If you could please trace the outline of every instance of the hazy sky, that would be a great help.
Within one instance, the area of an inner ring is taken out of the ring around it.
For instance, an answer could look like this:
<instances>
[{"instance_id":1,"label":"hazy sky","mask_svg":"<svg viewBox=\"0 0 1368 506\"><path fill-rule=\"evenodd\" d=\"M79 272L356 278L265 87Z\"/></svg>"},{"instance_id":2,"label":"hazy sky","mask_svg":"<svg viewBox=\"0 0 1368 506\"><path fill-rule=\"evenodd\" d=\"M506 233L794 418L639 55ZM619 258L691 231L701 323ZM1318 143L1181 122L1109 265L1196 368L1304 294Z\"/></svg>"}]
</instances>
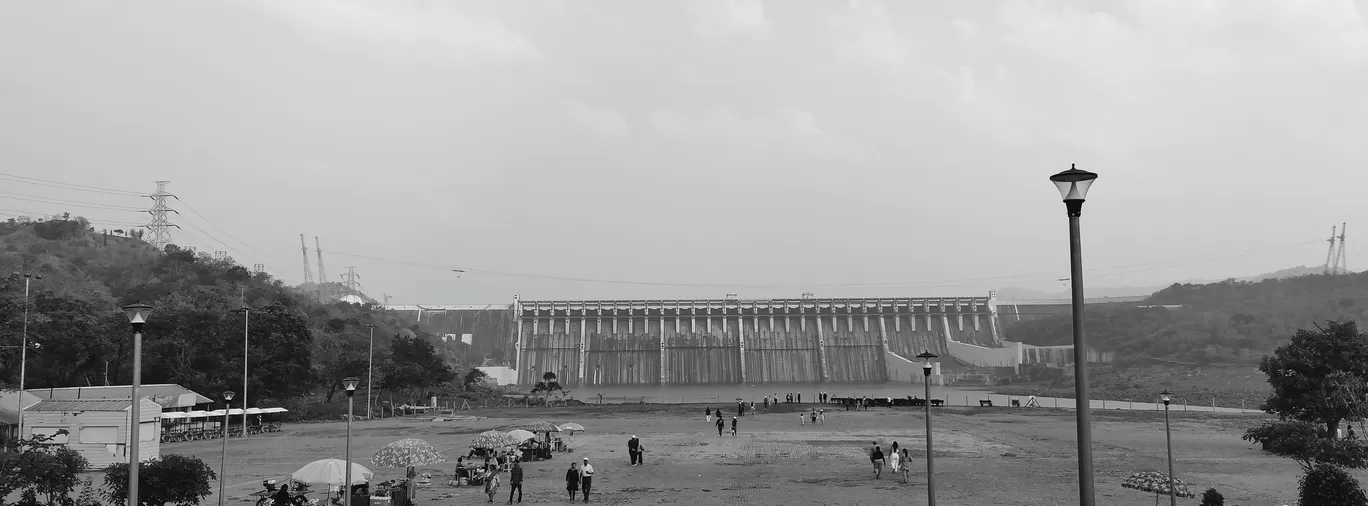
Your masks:
<instances>
[{"instance_id":1,"label":"hazy sky","mask_svg":"<svg viewBox=\"0 0 1368 506\"><path fill-rule=\"evenodd\" d=\"M517 293L527 299L799 296L976 295L1011 284L1055 291L1068 273L1066 216L1048 176L1073 164L1100 174L1083 213L1087 281L1094 286L1161 284L1179 279L1236 276L1323 262L1330 226L1346 220L1368 234L1362 199L1368 176L1368 1L1199 0L936 2L743 1L123 0L118 2L30 0L0 3L0 212L74 212L118 225L146 221L147 198L19 182L14 176L149 193L158 179L172 180L176 243L228 252L248 267L259 262L291 284L302 281L299 234L306 234L315 273L314 236L321 237L330 279L353 265L370 295L392 294L394 303L506 303ZM547 277L641 282L636 284L566 281Z\"/></svg>"}]
</instances>

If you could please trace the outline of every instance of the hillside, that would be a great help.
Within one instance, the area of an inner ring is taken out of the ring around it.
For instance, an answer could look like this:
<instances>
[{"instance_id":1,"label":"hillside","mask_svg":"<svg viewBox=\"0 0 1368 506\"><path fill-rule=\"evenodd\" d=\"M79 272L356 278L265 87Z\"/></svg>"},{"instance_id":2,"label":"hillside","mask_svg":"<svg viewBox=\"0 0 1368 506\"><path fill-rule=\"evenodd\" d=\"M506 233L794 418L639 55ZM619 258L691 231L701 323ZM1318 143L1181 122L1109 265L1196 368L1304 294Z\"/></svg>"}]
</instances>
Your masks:
<instances>
[{"instance_id":1,"label":"hillside","mask_svg":"<svg viewBox=\"0 0 1368 506\"><path fill-rule=\"evenodd\" d=\"M464 372L464 362L479 363L484 357L466 356L469 347L459 342L445 343L420 325L407 325L375 306L340 303L318 304L316 293L301 292L263 273L254 274L229 259L217 259L169 245L159 252L140 239L93 230L80 218L39 223L0 222L0 272L41 274L42 279L33 281L28 325L30 339L43 347L28 353L26 387L33 388L129 383L131 376L132 339L121 306L139 301L155 307L146 327L143 354L144 383L178 383L205 394L242 388L243 315L233 311L245 305L250 308L249 399L255 404L334 395L344 376L366 377L369 325L375 325L375 385L397 398L415 398L452 387L451 379ZM0 277L0 323L5 347L15 345L23 327L24 281L19 276ZM18 349L0 349L0 387L13 388L19 376Z\"/></svg>"},{"instance_id":2,"label":"hillside","mask_svg":"<svg viewBox=\"0 0 1368 506\"><path fill-rule=\"evenodd\" d=\"M1317 274L1282 278L1271 277L1258 281L1227 281L1205 284L1176 284L1150 295L1145 305L1182 306L1177 308L1137 307L1132 304L1088 305L1084 324L1091 341L1096 348L1118 351L1120 360L1158 359L1191 364L1234 363L1251 364L1289 338L1296 330L1329 320L1364 320L1368 315L1368 272L1333 276ZM1040 345L1067 344L1071 339L1071 317L1066 314L1013 324L1007 332L1010 340Z\"/></svg>"},{"instance_id":3,"label":"hillside","mask_svg":"<svg viewBox=\"0 0 1368 506\"><path fill-rule=\"evenodd\" d=\"M1105 286L1093 287L1089 286L1087 290L1087 296L1091 298L1149 296L1167 287L1165 286L1129 286L1109 287ZM1011 286L997 290L998 297L1005 300L1022 299L1066 299L1071 297L1071 292L1066 289L1054 292L1050 292L1020 287ZM1324 271L1322 266L1297 266L1259 275L1237 278L1236 281L1261 281L1267 279L1278 279L1316 274L1320 274ZM1217 281L1209 280L1187 280L1178 282L1178 284L1209 284Z\"/></svg>"}]
</instances>

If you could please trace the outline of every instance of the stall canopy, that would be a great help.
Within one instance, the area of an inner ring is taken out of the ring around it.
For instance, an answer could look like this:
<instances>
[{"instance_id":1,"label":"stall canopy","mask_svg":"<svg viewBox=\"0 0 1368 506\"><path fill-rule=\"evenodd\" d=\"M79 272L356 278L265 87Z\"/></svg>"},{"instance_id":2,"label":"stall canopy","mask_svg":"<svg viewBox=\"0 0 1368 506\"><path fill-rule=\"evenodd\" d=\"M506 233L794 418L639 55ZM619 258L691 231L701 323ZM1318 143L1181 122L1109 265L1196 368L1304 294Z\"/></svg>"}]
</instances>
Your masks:
<instances>
[{"instance_id":1,"label":"stall canopy","mask_svg":"<svg viewBox=\"0 0 1368 506\"><path fill-rule=\"evenodd\" d=\"M212 411L167 412L161 414L164 420L187 419L222 417L226 414L224 409ZM274 407L272 408L249 408L244 412L248 415L257 415L287 412L285 408ZM243 416L244 410L240 408L234 408L227 411L228 416Z\"/></svg>"}]
</instances>

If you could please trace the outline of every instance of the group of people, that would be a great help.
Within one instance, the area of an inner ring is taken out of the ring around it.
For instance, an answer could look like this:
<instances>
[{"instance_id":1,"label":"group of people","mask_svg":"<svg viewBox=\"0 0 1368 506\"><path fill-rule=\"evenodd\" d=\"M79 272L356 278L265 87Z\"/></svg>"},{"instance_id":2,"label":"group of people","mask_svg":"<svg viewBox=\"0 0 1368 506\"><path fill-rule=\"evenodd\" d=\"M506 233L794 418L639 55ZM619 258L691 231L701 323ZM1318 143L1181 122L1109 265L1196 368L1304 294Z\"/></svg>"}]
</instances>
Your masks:
<instances>
[{"instance_id":1,"label":"group of people","mask_svg":"<svg viewBox=\"0 0 1368 506\"><path fill-rule=\"evenodd\" d=\"M889 466L892 472L896 474L900 474L903 483L909 482L910 468L910 459L908 450L904 448L900 450L896 441L891 444L890 453L886 456L877 442L872 443L873 447L870 453L870 457L874 470L875 479L880 479L885 465Z\"/></svg>"}]
</instances>

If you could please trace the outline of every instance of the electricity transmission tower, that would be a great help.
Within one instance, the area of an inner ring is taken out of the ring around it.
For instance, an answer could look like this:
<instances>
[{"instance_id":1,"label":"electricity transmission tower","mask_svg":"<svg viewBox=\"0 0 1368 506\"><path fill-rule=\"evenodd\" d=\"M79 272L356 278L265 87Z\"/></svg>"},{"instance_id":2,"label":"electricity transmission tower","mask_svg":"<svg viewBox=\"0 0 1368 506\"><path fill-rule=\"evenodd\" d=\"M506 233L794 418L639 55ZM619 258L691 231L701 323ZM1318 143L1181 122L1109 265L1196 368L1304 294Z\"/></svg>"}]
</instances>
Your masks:
<instances>
[{"instance_id":1,"label":"electricity transmission tower","mask_svg":"<svg viewBox=\"0 0 1368 506\"><path fill-rule=\"evenodd\" d=\"M348 272L340 275L346 281L344 282L349 294L353 294L357 293L357 287L361 285L357 280L361 275L354 273L354 266L347 266L346 268Z\"/></svg>"},{"instance_id":2,"label":"electricity transmission tower","mask_svg":"<svg viewBox=\"0 0 1368 506\"><path fill-rule=\"evenodd\" d=\"M179 212L168 207L166 201L168 197L176 197L166 191L166 185L171 181L155 181L157 188L156 192L148 196L154 203L152 208L148 212L151 216L150 224L143 226L151 231L152 235L149 242L159 251L163 251L167 245L171 243L170 227L181 228L167 220L167 213L174 213L179 214Z\"/></svg>"},{"instance_id":3,"label":"electricity transmission tower","mask_svg":"<svg viewBox=\"0 0 1368 506\"><path fill-rule=\"evenodd\" d=\"M304 270L304 283L311 283L313 280L307 252L307 247L305 244L304 234L300 234L302 255Z\"/></svg>"},{"instance_id":4,"label":"electricity transmission tower","mask_svg":"<svg viewBox=\"0 0 1368 506\"><path fill-rule=\"evenodd\" d=\"M1343 223L1337 228L1332 226L1332 233L1330 237L1327 241L1329 244L1326 261L1324 269L1324 274L1344 274L1348 273L1345 249L1345 232L1347 228L1347 223Z\"/></svg>"}]
</instances>

